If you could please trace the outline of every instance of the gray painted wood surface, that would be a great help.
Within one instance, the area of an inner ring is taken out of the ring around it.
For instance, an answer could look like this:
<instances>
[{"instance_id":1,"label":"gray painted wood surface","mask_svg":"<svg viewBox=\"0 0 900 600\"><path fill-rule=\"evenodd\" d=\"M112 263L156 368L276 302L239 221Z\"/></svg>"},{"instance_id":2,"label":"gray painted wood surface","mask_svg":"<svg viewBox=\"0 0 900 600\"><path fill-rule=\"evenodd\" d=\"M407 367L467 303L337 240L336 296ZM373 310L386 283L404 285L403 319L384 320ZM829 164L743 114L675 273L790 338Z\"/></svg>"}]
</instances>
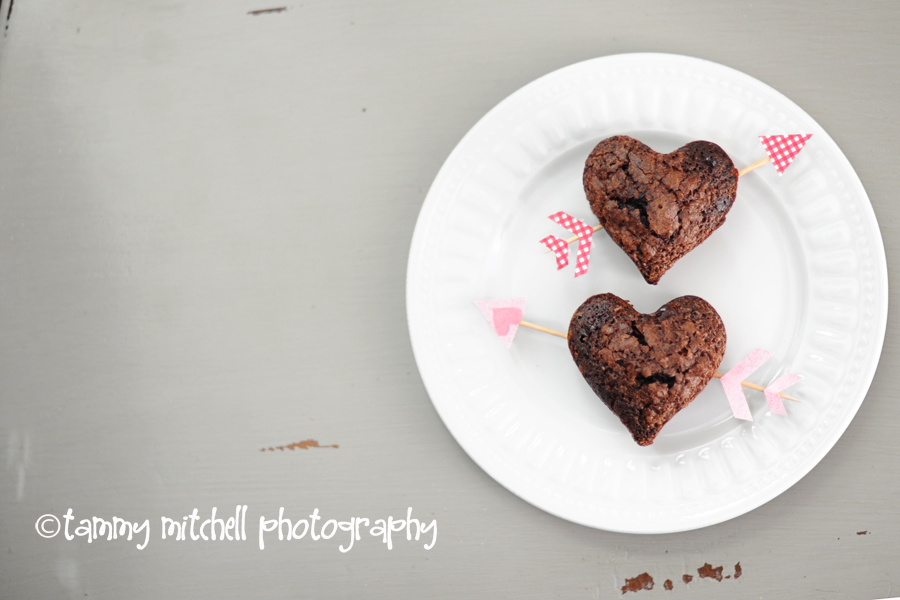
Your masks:
<instances>
[{"instance_id":1,"label":"gray painted wood surface","mask_svg":"<svg viewBox=\"0 0 900 600\"><path fill-rule=\"evenodd\" d=\"M588 529L543 513L503 489L466 456L438 419L419 378L406 330L404 291L407 254L417 214L429 185L454 145L487 110L521 86L550 71L591 57L647 50L699 56L739 69L777 88L810 113L841 146L869 192L884 238L893 288L898 280L898 96L900 92L900 10L896 3L774 2L458 2L442 5L412 2L16 0L0 48L0 464L0 597L7 598L407 598L614 598L626 579L648 571L657 583L640 598L880 598L900 595L900 512L897 508L900 416L896 408L900 343L894 302L879 370L859 414L830 454L790 491L747 515L713 527L674 535L632 536ZM439 537L431 551L404 539L389 550L367 537L342 554L335 539L255 545L256 519L276 516L280 505L295 519L317 507L324 518L415 516L438 520ZM40 538L33 524L42 513L61 515L71 506L75 517L150 519L154 537L141 552L131 543ZM236 504L248 504L248 542L179 542L158 540L159 517L233 511ZM696 576L706 562L730 575L739 561L743 576L718 582ZM340 448L259 451L308 439Z\"/></svg>"}]
</instances>

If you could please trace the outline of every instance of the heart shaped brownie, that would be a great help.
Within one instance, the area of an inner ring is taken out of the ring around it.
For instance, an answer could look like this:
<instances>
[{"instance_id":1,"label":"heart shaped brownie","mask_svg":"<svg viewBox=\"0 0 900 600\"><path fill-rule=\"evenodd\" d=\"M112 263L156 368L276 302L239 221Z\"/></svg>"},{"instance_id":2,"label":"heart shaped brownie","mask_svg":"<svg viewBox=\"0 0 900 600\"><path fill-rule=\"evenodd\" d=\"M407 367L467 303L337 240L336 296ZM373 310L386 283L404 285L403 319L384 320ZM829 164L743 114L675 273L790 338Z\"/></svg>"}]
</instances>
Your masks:
<instances>
[{"instance_id":1,"label":"heart shaped brownie","mask_svg":"<svg viewBox=\"0 0 900 600\"><path fill-rule=\"evenodd\" d=\"M655 284L674 263L701 243L716 229L723 224L736 196L738 173L728 155L716 144L705 141L694 141L669 154L660 154L637 140L626 136L615 136L600 142L587 158L583 178L584 189L592 210L615 243L627 253L648 283Z\"/></svg>"},{"instance_id":2,"label":"heart shaped brownie","mask_svg":"<svg viewBox=\"0 0 900 600\"><path fill-rule=\"evenodd\" d=\"M682 296L671 301L652 314L640 314L627 301L608 293L593 296L585 301L573 315L568 332L569 349L577 366L591 388L620 419L640 446L650 445L664 425L699 394L715 373L724 355L726 344L726 333L720 317L713 307L703 299L693 296Z\"/></svg>"}]
</instances>

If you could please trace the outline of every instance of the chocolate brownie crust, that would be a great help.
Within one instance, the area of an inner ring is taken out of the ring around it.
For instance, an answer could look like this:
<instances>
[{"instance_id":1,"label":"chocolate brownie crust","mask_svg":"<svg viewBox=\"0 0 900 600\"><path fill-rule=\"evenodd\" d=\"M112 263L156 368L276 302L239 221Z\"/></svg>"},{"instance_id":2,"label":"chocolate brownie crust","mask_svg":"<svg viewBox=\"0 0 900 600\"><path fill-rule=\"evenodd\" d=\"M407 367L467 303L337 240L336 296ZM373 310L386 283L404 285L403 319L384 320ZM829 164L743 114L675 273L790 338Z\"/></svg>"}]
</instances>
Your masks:
<instances>
[{"instance_id":1,"label":"chocolate brownie crust","mask_svg":"<svg viewBox=\"0 0 900 600\"><path fill-rule=\"evenodd\" d=\"M639 445L650 445L664 425L699 394L715 373L724 355L726 343L726 332L720 317L713 307L701 298L690 296L676 298L651 314L639 314L629 302L608 293L594 296L585 301L573 315L568 332L569 348L575 362L590 387L619 418Z\"/></svg>"},{"instance_id":2,"label":"chocolate brownie crust","mask_svg":"<svg viewBox=\"0 0 900 600\"><path fill-rule=\"evenodd\" d=\"M679 259L702 242L722 224L735 199L738 179L738 173L728 155L716 144L706 141L692 142L669 154L660 154L639 141L627 136L615 136L600 142L587 158L583 178L584 189L592 210L611 237L632 259L648 283L656 284L664 273Z\"/></svg>"}]
</instances>

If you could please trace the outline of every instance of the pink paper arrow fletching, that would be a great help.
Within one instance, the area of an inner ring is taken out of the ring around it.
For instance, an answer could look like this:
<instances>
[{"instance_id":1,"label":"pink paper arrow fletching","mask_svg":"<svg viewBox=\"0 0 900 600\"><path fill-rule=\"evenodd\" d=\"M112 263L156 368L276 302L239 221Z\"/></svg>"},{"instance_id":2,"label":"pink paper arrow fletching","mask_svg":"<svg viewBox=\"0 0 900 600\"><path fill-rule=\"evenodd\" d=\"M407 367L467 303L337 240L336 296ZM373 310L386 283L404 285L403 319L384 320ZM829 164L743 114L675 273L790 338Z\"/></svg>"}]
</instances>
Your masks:
<instances>
[{"instance_id":1,"label":"pink paper arrow fletching","mask_svg":"<svg viewBox=\"0 0 900 600\"><path fill-rule=\"evenodd\" d=\"M792 134L788 135L758 136L765 149L773 165L779 174L783 173L812 136L812 134Z\"/></svg>"},{"instance_id":2,"label":"pink paper arrow fletching","mask_svg":"<svg viewBox=\"0 0 900 600\"><path fill-rule=\"evenodd\" d=\"M508 299L493 299L477 301L475 303L508 349L510 348L520 323L522 319L527 298L510 298Z\"/></svg>"},{"instance_id":3,"label":"pink paper arrow fletching","mask_svg":"<svg viewBox=\"0 0 900 600\"><path fill-rule=\"evenodd\" d=\"M753 420L747 401L741 386L741 381L745 379L769 359L773 354L765 350L755 349L722 377L721 381L732 411L735 418L749 421Z\"/></svg>"},{"instance_id":4,"label":"pink paper arrow fletching","mask_svg":"<svg viewBox=\"0 0 900 600\"><path fill-rule=\"evenodd\" d=\"M764 393L769 406L773 413L783 416L788 416L779 393L794 384L802 380L803 376L792 374L784 374L765 388Z\"/></svg>"}]
</instances>

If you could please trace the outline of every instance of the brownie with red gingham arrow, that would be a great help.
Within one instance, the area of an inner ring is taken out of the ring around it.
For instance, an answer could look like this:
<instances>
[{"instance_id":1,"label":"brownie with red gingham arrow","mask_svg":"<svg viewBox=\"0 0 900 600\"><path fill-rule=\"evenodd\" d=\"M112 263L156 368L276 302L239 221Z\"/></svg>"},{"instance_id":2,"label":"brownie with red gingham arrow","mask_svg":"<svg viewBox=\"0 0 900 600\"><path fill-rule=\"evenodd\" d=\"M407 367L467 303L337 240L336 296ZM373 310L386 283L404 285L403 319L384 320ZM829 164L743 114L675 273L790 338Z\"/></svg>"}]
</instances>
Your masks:
<instances>
[{"instance_id":1,"label":"brownie with red gingham arrow","mask_svg":"<svg viewBox=\"0 0 900 600\"><path fill-rule=\"evenodd\" d=\"M576 235L563 241L551 234L540 241L556 255L558 270L568 265L568 243L579 240L575 278L588 271L592 233L605 228L611 238L632 260L648 283L655 284L677 261L704 241L723 223L736 197L739 178L770 161L781 176L810 138L811 134L785 135L759 136L768 156L738 172L729 156L716 144L706 141L694 141L668 154L658 153L638 140L625 136L613 136L597 144L586 161L583 177L584 192L600 224L594 227L561 211L548 217Z\"/></svg>"}]
</instances>

